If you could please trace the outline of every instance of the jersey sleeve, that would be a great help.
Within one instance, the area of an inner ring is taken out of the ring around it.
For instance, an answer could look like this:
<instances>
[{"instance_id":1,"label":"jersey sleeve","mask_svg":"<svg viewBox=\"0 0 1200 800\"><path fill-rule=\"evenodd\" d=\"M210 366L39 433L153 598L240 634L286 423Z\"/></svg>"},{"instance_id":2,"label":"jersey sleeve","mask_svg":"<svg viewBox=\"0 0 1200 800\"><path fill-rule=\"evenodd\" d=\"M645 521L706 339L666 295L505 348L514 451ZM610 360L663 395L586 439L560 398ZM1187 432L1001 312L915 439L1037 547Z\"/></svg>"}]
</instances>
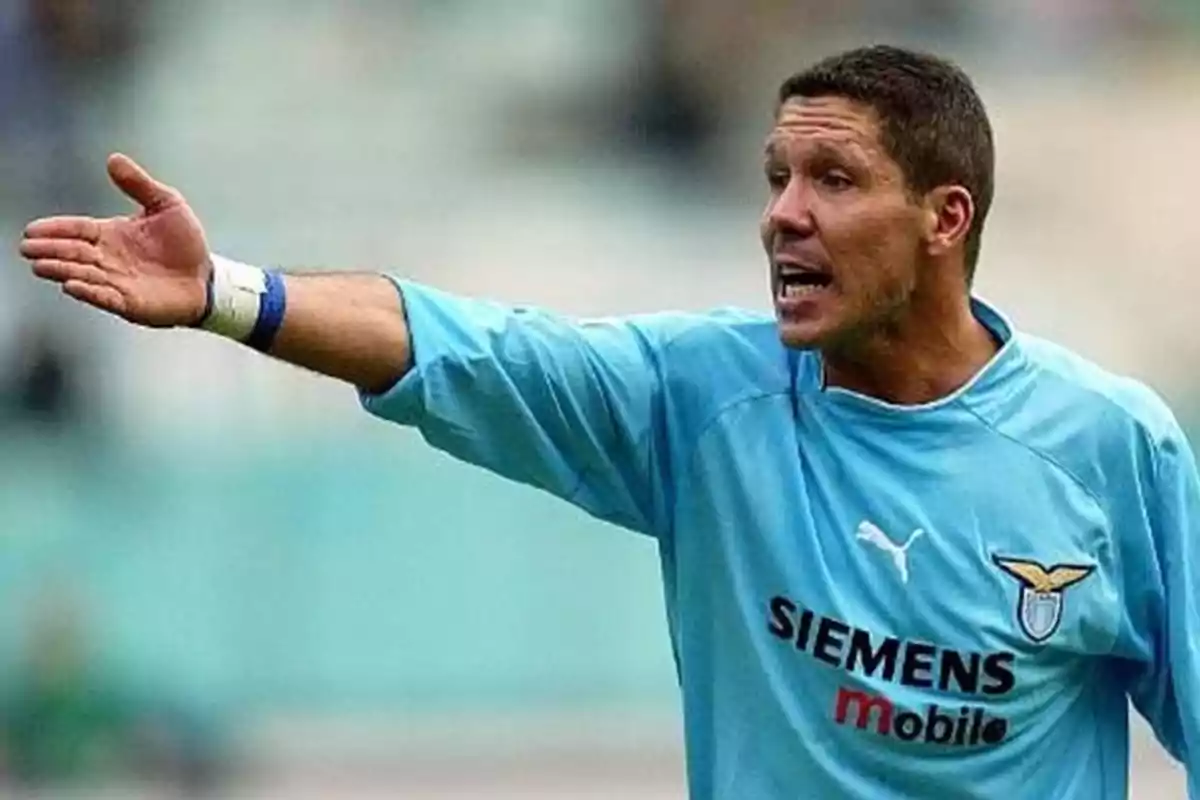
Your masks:
<instances>
[{"instance_id":1,"label":"jersey sleeve","mask_svg":"<svg viewBox=\"0 0 1200 800\"><path fill-rule=\"evenodd\" d=\"M1189 795L1193 800L1200 800L1200 482L1194 456L1182 432L1177 431L1158 448L1154 489L1148 508L1159 570L1153 581L1160 585L1145 590L1160 594L1152 629L1142 632L1142 638L1150 645L1151 661L1133 683L1130 694L1135 706L1151 725L1162 745L1187 767Z\"/></svg>"},{"instance_id":2,"label":"jersey sleeve","mask_svg":"<svg viewBox=\"0 0 1200 800\"><path fill-rule=\"evenodd\" d=\"M380 395L361 394L364 407L377 417L416 428L429 444L459 459L561 497L597 517L645 534L660 535L664 529L665 476L669 474L664 445L659 350L651 317L581 323L548 312L459 297L408 281L397 280L410 330L413 367L395 386Z\"/></svg>"}]
</instances>

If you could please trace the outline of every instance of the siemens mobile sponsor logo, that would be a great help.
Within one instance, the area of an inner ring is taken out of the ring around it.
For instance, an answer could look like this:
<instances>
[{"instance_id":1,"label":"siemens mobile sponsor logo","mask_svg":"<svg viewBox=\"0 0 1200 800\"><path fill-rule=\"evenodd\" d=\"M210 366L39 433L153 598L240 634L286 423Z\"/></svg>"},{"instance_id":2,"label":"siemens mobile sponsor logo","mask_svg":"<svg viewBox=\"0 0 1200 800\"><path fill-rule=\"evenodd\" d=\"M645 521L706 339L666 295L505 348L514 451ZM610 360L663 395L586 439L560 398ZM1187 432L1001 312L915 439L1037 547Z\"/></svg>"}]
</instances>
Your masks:
<instances>
[{"instance_id":1,"label":"siemens mobile sponsor logo","mask_svg":"<svg viewBox=\"0 0 1200 800\"><path fill-rule=\"evenodd\" d=\"M1015 687L1014 653L1003 651L982 653L964 651L896 637L881 636L831 617L819 615L784 596L775 596L768 603L768 630L772 635L831 668L908 687L984 698L999 698ZM913 709L900 707L885 693L873 693L856 686L841 686L833 698L831 713L833 722L908 741L920 741L937 745L965 747L1000 744L1008 734L1008 719L988 714L985 706L971 703L933 704Z\"/></svg>"}]
</instances>

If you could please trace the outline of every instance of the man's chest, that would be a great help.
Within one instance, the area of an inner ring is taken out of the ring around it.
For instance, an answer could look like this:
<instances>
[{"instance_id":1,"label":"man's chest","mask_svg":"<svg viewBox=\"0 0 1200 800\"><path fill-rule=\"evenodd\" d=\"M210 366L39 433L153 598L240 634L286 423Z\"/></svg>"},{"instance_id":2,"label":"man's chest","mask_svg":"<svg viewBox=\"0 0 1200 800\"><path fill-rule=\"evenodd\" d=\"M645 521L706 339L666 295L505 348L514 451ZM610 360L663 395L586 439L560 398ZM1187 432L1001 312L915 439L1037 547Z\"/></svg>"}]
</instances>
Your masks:
<instances>
[{"instance_id":1,"label":"man's chest","mask_svg":"<svg viewBox=\"0 0 1200 800\"><path fill-rule=\"evenodd\" d=\"M1021 447L975 435L943 435L938 450L923 450L918 442L872 435L850 438L781 436L780 431L743 425L734 436L702 440L688 489L680 495L674 569L677 596L691 601L675 608L680 633L699 623L710 641L751 649L756 659L740 662L742 669L761 670L775 689L799 685L823 710L824 722L925 744L973 746L997 744L1051 692L1068 699L1082 690L1089 674L1110 650L1122 617L1105 520L1097 505L1073 481Z\"/></svg>"}]
</instances>

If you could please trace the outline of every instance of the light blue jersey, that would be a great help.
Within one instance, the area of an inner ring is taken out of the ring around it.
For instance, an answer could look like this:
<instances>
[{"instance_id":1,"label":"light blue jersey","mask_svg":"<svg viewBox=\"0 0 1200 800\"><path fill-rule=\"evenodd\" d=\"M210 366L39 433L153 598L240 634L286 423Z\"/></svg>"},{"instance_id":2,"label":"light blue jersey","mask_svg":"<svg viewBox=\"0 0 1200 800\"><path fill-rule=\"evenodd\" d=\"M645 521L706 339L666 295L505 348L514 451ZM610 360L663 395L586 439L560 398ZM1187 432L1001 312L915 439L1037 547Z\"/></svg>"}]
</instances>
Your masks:
<instances>
[{"instance_id":1,"label":"light blue jersey","mask_svg":"<svg viewBox=\"0 0 1200 800\"><path fill-rule=\"evenodd\" d=\"M1124 800L1127 795L1130 697L1167 748L1189 767L1191 797L1200 800L1200 485L1192 452L1169 410L1148 388L1105 372L1059 347L1019 334L995 311L976 301L976 314L1005 344L989 365L963 390L932 404L905 408L823 385L820 355L783 348L772 318L744 312L660 315L578 324L550 314L458 298L402 281L416 366L395 388L363 403L378 416L418 428L434 447L516 480L542 488L603 519L655 537L659 546L670 630L683 698L690 795L698 800L961 798Z\"/></svg>"}]
</instances>

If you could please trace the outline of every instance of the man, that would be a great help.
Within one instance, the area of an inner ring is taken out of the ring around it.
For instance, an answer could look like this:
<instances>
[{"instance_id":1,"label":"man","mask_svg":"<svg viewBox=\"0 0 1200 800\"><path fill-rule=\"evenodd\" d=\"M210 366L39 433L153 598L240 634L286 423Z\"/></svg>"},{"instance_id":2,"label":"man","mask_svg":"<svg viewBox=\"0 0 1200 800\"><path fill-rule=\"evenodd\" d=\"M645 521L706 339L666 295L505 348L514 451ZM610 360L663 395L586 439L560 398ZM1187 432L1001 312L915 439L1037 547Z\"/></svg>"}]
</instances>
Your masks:
<instances>
[{"instance_id":1,"label":"man","mask_svg":"<svg viewBox=\"0 0 1200 800\"><path fill-rule=\"evenodd\" d=\"M108 162L112 180L143 209L131 219L51 218L31 223L20 248L37 273L77 299L147 327L198 325L357 387L369 412L418 429L438 449L566 499L598 517L655 537L660 551L672 641L684 702L689 786L694 798L1125 798L1130 697L1168 749L1189 766L1191 795L1200 799L1200 494L1194 457L1169 410L1147 388L1105 372L1060 348L1016 332L1001 314L969 293L992 191L993 147L988 117L967 76L939 58L876 46L827 59L784 83L764 159L770 196L762 224L776 315L734 311L575 323L550 314L454 297L414 283L369 275L283 276L213 256L184 198L121 155Z\"/></svg>"}]
</instances>

